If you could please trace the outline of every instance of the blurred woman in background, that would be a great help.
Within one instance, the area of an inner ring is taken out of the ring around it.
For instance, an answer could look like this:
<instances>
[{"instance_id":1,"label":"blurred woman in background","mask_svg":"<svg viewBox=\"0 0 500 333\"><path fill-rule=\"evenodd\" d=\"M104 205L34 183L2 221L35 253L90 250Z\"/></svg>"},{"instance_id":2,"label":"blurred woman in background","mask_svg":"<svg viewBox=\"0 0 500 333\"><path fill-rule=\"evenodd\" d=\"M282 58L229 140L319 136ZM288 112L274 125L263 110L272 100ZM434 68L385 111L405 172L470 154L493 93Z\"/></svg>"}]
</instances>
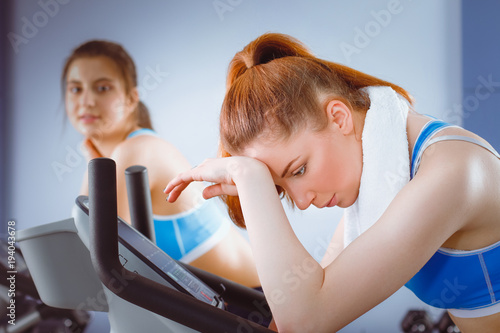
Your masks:
<instances>
[{"instance_id":1,"label":"blurred woman in background","mask_svg":"<svg viewBox=\"0 0 500 333\"><path fill-rule=\"evenodd\" d=\"M66 113L72 125L84 138L84 146L88 160L99 157L107 157L116 161L117 171L118 215L130 224L130 217L124 172L129 166L136 165L146 166L148 172L157 245L173 258L250 287L260 286L249 244L220 211L215 203L202 200L199 185L190 186L180 197L176 203L168 203L162 189L178 173L192 168L185 157L171 144L160 138L153 129L147 108L139 99L135 64L130 56L121 45L109 41L93 40L84 43L73 50L63 66L62 79ZM88 196L88 179L85 173L80 194Z\"/></svg>"}]
</instances>

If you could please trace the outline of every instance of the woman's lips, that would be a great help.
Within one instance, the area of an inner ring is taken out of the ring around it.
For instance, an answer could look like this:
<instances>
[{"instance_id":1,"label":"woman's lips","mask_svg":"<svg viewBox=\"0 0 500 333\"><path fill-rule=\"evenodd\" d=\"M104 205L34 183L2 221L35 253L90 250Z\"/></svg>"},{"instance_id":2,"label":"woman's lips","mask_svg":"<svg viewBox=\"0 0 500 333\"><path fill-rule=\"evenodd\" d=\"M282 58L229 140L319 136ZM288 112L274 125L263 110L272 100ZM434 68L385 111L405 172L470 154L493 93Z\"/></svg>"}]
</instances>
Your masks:
<instances>
[{"instance_id":1,"label":"woman's lips","mask_svg":"<svg viewBox=\"0 0 500 333\"><path fill-rule=\"evenodd\" d=\"M338 202L335 194L332 198L325 206L326 207L330 208L336 206Z\"/></svg>"},{"instance_id":2,"label":"woman's lips","mask_svg":"<svg viewBox=\"0 0 500 333\"><path fill-rule=\"evenodd\" d=\"M90 115L84 115L79 117L79 120L85 124L89 124L95 122L95 121L100 118L98 116Z\"/></svg>"}]
</instances>

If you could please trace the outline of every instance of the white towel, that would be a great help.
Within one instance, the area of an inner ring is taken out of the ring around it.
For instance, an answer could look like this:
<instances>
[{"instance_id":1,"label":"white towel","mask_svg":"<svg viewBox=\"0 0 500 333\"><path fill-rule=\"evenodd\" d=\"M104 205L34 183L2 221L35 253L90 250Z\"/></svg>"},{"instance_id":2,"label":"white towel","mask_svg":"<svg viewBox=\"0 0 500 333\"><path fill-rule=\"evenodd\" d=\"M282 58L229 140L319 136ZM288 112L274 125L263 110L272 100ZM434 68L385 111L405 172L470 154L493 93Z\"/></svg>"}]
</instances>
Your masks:
<instances>
[{"instance_id":1,"label":"white towel","mask_svg":"<svg viewBox=\"0 0 500 333\"><path fill-rule=\"evenodd\" d=\"M392 88L384 86L376 86L365 88L370 98L370 107L367 112L362 135L363 165L359 193L357 200L353 205L345 209L344 216L344 247L348 246L351 242L373 225L381 216L396 195L409 181L409 154L406 128L408 111L408 105L405 99L396 93Z\"/></svg>"}]
</instances>

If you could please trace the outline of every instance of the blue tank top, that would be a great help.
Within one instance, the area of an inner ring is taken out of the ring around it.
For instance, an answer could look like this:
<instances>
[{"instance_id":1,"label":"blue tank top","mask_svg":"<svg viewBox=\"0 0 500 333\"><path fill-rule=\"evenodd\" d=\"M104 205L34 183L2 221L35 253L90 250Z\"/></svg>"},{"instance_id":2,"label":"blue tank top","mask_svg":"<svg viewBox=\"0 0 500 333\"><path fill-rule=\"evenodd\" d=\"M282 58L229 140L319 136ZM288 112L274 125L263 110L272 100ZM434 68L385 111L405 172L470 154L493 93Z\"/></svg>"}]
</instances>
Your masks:
<instances>
[{"instance_id":1,"label":"blue tank top","mask_svg":"<svg viewBox=\"0 0 500 333\"><path fill-rule=\"evenodd\" d=\"M213 200L206 200L201 204L190 210L174 215L153 215L154 227L157 246L174 259L188 263L196 259L208 251L221 241L228 233L231 223L222 212ZM157 136L156 132L150 129L142 128L128 134L127 139L142 135L148 135Z\"/></svg>"},{"instance_id":2,"label":"blue tank top","mask_svg":"<svg viewBox=\"0 0 500 333\"><path fill-rule=\"evenodd\" d=\"M154 130L146 128L141 128L139 129L134 131L130 133L127 137L127 139L142 135L148 135L157 136L157 134Z\"/></svg>"},{"instance_id":3,"label":"blue tank top","mask_svg":"<svg viewBox=\"0 0 500 333\"><path fill-rule=\"evenodd\" d=\"M500 312L500 241L487 247L471 251L465 251L442 248L438 250L424 266L406 285L419 298L424 302L434 307L447 309L457 317L478 317ZM430 145L437 142L447 140L457 140L470 142L478 145L488 150L500 159L500 155L492 148L475 139L463 136L449 135L432 138L437 132L453 125L437 120L432 120L424 126L418 137L412 154L410 178L414 177L418 169L423 152Z\"/></svg>"}]
</instances>

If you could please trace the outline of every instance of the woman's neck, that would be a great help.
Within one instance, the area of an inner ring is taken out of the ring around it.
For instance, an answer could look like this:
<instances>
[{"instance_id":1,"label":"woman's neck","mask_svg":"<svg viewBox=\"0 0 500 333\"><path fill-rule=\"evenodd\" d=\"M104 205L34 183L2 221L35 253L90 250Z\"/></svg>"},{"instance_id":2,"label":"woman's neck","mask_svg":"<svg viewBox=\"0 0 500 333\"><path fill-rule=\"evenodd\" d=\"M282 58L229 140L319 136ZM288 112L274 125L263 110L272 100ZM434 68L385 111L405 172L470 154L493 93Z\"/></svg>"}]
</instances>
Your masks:
<instances>
[{"instance_id":1,"label":"woman's neck","mask_svg":"<svg viewBox=\"0 0 500 333\"><path fill-rule=\"evenodd\" d=\"M127 136L134 131L141 128L138 125L134 124L121 131L117 133L107 133L99 137L91 138L92 141L96 147L103 157L111 157L111 156L118 145L127 139Z\"/></svg>"}]
</instances>

